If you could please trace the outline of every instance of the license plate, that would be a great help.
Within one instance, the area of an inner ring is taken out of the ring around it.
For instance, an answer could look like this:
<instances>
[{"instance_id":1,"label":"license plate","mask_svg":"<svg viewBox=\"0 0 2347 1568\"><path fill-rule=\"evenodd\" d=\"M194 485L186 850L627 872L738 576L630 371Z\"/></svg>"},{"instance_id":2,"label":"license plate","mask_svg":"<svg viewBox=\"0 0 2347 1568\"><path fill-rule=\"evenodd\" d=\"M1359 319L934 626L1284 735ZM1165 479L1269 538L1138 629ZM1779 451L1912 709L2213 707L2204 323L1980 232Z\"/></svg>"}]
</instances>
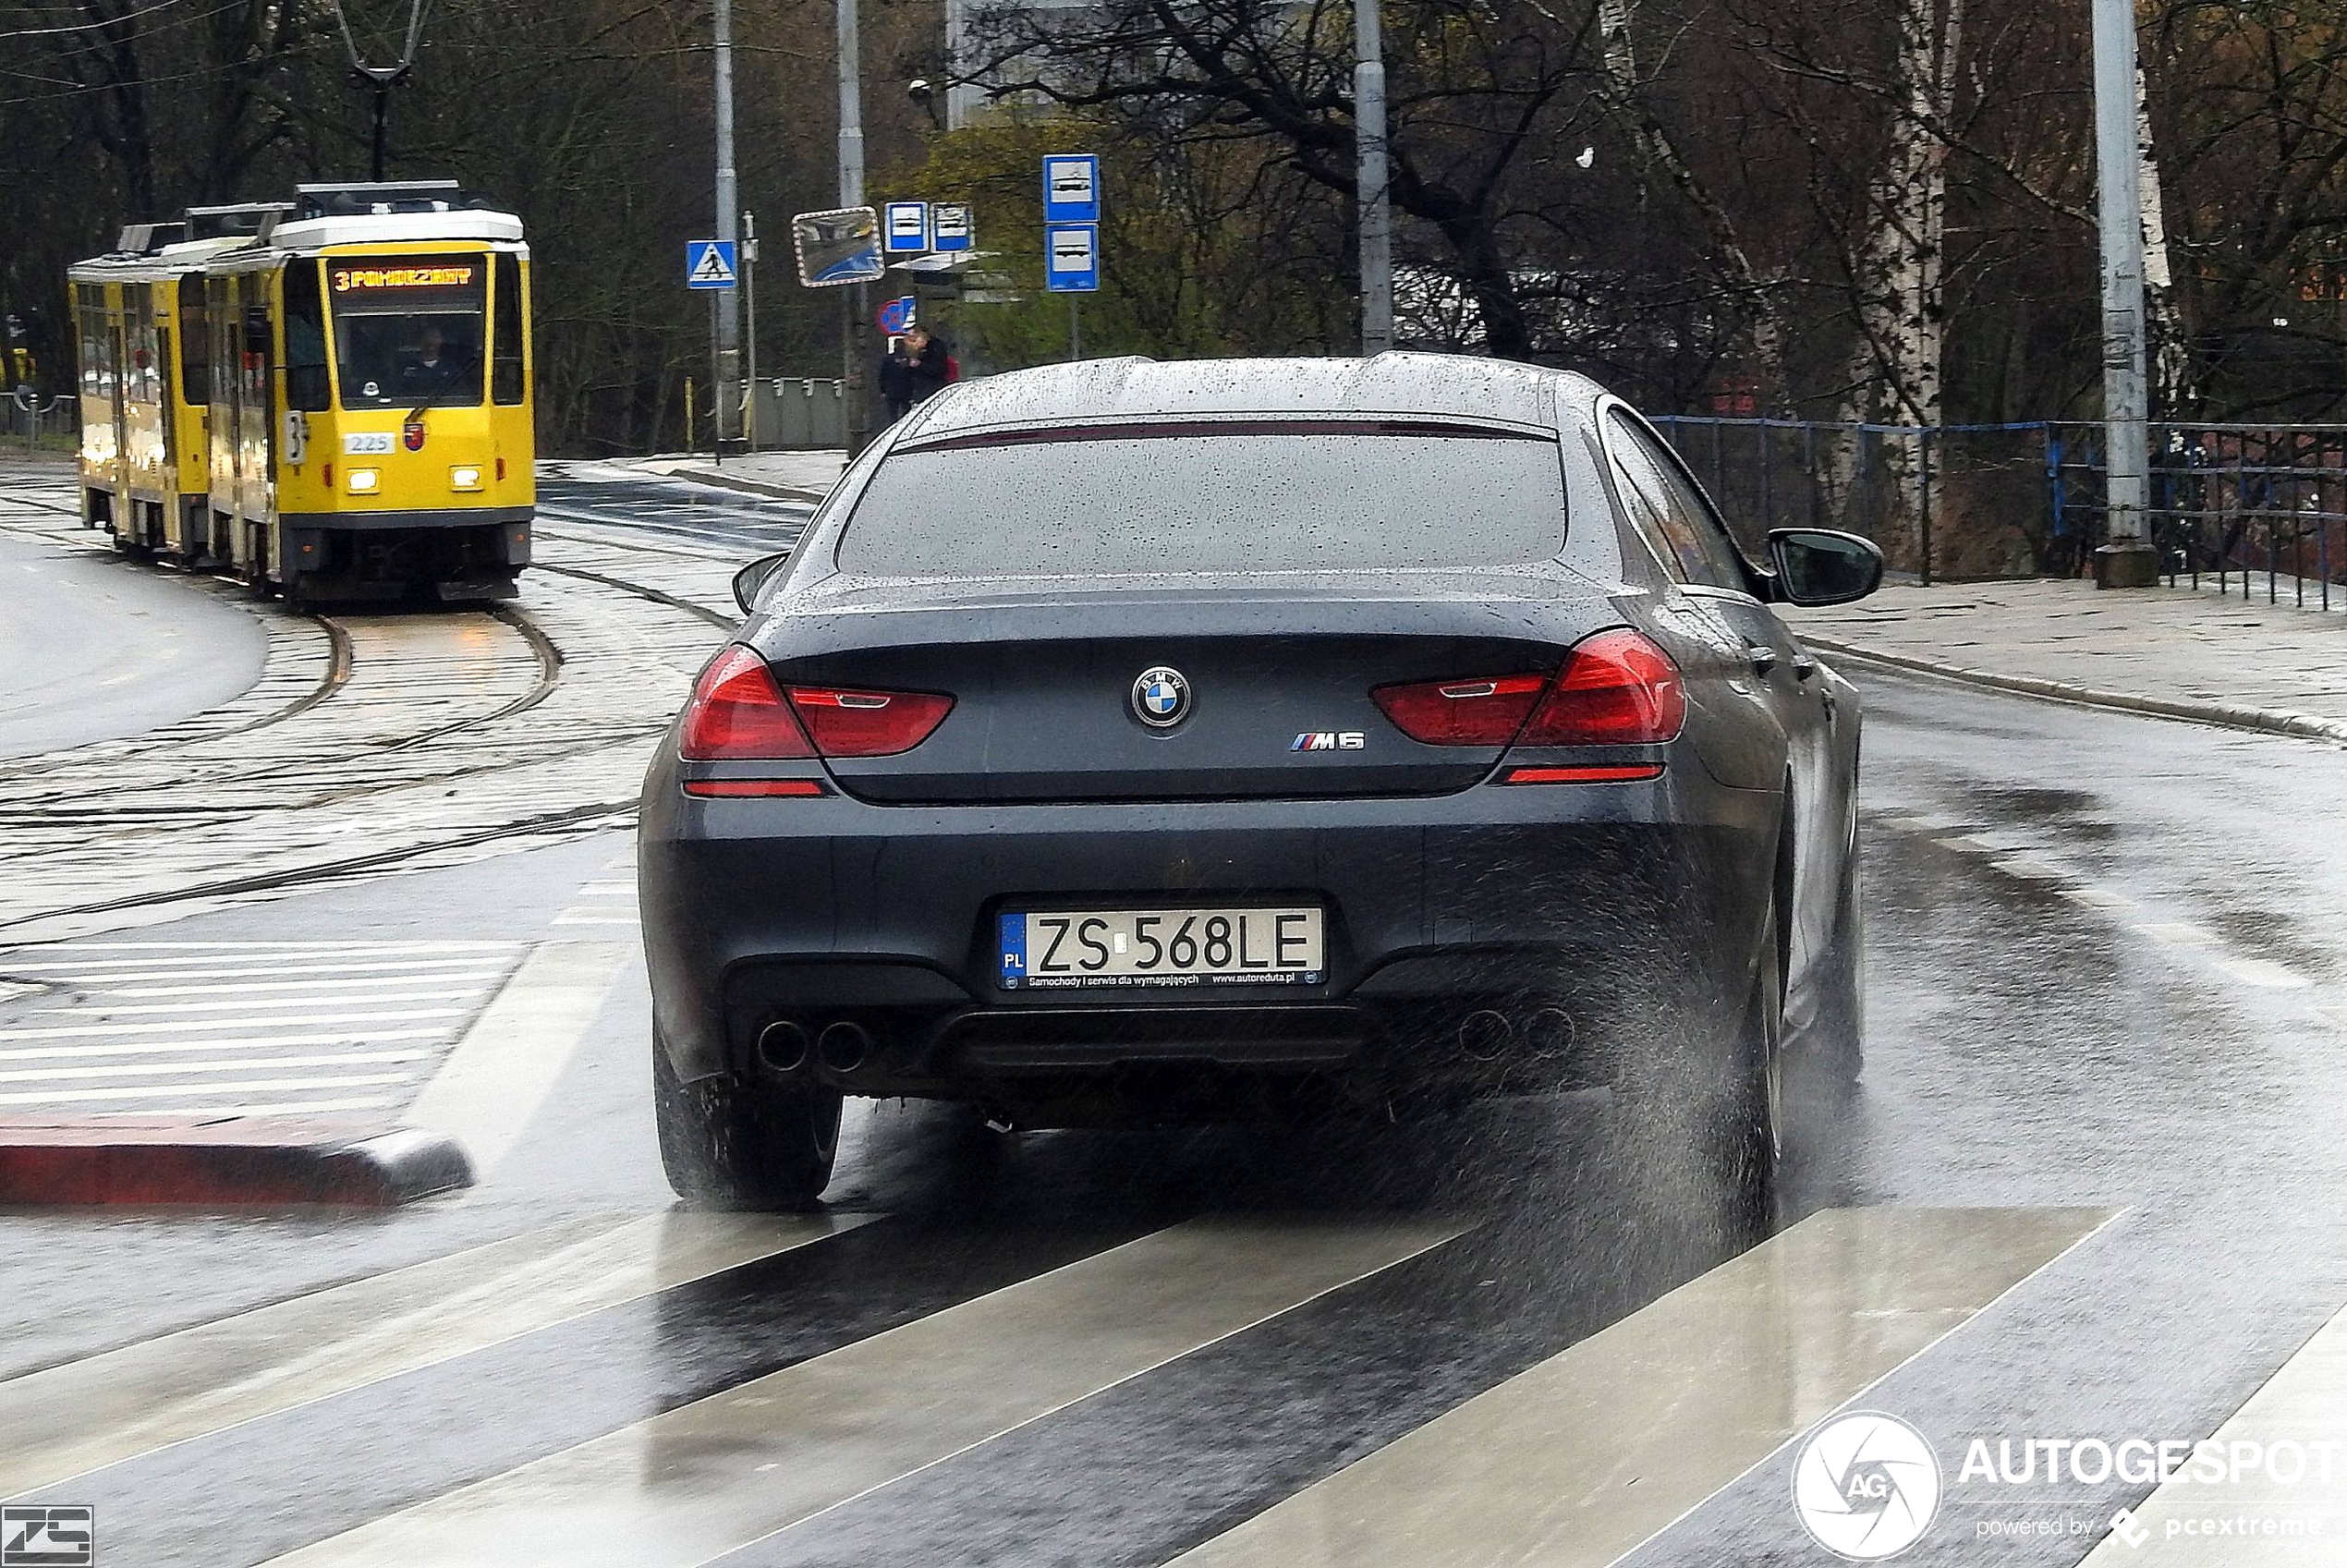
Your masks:
<instances>
[{"instance_id":1,"label":"license plate","mask_svg":"<svg viewBox=\"0 0 2347 1568\"><path fill-rule=\"evenodd\" d=\"M1140 988L1238 984L1317 984L1324 978L1324 912L1318 907L1015 911L1000 917L1000 983L1004 989Z\"/></svg>"}]
</instances>

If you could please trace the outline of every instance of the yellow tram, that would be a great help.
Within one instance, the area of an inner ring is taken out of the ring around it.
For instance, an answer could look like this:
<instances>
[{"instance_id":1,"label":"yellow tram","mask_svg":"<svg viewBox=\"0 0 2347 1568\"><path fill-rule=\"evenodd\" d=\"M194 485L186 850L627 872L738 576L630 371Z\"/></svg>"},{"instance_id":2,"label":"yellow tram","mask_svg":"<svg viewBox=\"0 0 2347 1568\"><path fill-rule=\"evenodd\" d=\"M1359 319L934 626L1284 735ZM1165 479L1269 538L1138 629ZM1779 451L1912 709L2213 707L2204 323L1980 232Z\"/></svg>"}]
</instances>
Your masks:
<instances>
[{"instance_id":1,"label":"yellow tram","mask_svg":"<svg viewBox=\"0 0 2347 1568\"><path fill-rule=\"evenodd\" d=\"M118 253L76 265L71 273L82 359L84 522L112 529L123 546L233 571L261 593L277 588L295 600L388 599L423 589L448 599L507 597L529 557L535 494L529 257L520 220L463 193L453 180L298 187L296 203L192 212L188 237L130 229Z\"/></svg>"}]
</instances>

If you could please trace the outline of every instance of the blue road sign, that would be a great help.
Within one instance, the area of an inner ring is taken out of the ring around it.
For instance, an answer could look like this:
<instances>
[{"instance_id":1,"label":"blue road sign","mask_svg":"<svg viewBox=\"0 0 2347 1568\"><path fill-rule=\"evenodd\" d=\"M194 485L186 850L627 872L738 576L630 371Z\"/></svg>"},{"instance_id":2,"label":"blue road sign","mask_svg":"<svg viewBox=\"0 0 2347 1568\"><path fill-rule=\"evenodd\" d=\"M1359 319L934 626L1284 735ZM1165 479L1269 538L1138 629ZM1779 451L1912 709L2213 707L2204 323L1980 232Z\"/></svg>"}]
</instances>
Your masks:
<instances>
[{"instance_id":1,"label":"blue road sign","mask_svg":"<svg viewBox=\"0 0 2347 1568\"><path fill-rule=\"evenodd\" d=\"M938 203L930 208L930 246L938 252L967 251L974 247L974 211L968 204Z\"/></svg>"},{"instance_id":2,"label":"blue road sign","mask_svg":"<svg viewBox=\"0 0 2347 1568\"><path fill-rule=\"evenodd\" d=\"M1042 160L1043 214L1046 224L1076 223L1098 224L1102 213L1097 154L1046 155Z\"/></svg>"},{"instance_id":3,"label":"blue road sign","mask_svg":"<svg viewBox=\"0 0 2347 1568\"><path fill-rule=\"evenodd\" d=\"M877 313L876 322L880 331L885 335L894 336L903 334L915 324L917 317L917 298L912 296L904 296L884 302Z\"/></svg>"},{"instance_id":4,"label":"blue road sign","mask_svg":"<svg viewBox=\"0 0 2347 1568\"><path fill-rule=\"evenodd\" d=\"M929 203L922 201L897 201L885 204L882 235L884 249L890 254L918 253L928 249Z\"/></svg>"},{"instance_id":5,"label":"blue road sign","mask_svg":"<svg viewBox=\"0 0 2347 1568\"><path fill-rule=\"evenodd\" d=\"M1096 292L1100 286L1099 235L1097 224L1051 224L1045 227L1046 288L1055 292Z\"/></svg>"},{"instance_id":6,"label":"blue road sign","mask_svg":"<svg viewBox=\"0 0 2347 1568\"><path fill-rule=\"evenodd\" d=\"M736 249L735 242L703 239L688 242L687 249L686 279L688 289L731 289L737 286Z\"/></svg>"}]
</instances>

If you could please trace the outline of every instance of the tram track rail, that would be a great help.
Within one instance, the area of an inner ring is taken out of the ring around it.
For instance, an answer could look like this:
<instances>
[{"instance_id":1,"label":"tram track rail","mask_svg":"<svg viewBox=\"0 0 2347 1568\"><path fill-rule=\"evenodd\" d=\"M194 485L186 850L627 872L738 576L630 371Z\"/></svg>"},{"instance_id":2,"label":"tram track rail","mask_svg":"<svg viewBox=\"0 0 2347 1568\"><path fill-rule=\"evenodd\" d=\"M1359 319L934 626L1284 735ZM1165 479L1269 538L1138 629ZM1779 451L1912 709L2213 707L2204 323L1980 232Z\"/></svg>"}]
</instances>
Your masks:
<instances>
[{"instance_id":1,"label":"tram track rail","mask_svg":"<svg viewBox=\"0 0 2347 1568\"><path fill-rule=\"evenodd\" d=\"M736 625L722 609L736 555L730 550L554 530L555 554L526 575L523 601L480 609L414 616L325 614L249 602L222 578L188 578L258 614L271 629L273 654L291 627L300 627L286 651L307 678L257 713L224 714L253 693L162 731L0 765L0 941L30 943L174 918L172 911L255 899L572 836L632 819L644 758L714 642ZM79 520L73 508L19 492L0 476L0 527L58 546L116 555L75 529L27 523L23 507Z\"/></svg>"}]
</instances>

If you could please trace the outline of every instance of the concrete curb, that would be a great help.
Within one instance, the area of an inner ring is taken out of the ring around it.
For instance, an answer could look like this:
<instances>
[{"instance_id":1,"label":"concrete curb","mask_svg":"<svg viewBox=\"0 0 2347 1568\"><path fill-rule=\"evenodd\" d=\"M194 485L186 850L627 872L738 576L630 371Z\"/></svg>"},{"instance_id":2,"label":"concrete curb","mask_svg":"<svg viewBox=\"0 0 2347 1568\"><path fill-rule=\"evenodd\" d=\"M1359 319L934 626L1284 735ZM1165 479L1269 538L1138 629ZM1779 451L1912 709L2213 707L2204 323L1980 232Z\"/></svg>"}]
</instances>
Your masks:
<instances>
[{"instance_id":1,"label":"concrete curb","mask_svg":"<svg viewBox=\"0 0 2347 1568\"><path fill-rule=\"evenodd\" d=\"M1803 642L1824 651L1997 689L2178 721L2253 730L2347 745L2347 721L2231 703L2173 699L2103 690L2073 683L1974 669L1941 661L1832 639L1795 628Z\"/></svg>"},{"instance_id":2,"label":"concrete curb","mask_svg":"<svg viewBox=\"0 0 2347 1568\"><path fill-rule=\"evenodd\" d=\"M720 469L693 467L671 469L666 477L689 480L774 499L797 501L811 504L820 503L828 492L754 480L724 473Z\"/></svg>"},{"instance_id":3,"label":"concrete curb","mask_svg":"<svg viewBox=\"0 0 2347 1568\"><path fill-rule=\"evenodd\" d=\"M105 1125L94 1123L0 1125L0 1207L49 1207L122 1205L225 1208L309 1205L393 1207L424 1196L472 1185L475 1179L462 1148L445 1136L406 1129L364 1136L364 1130L310 1122L263 1119L249 1123Z\"/></svg>"}]
</instances>

